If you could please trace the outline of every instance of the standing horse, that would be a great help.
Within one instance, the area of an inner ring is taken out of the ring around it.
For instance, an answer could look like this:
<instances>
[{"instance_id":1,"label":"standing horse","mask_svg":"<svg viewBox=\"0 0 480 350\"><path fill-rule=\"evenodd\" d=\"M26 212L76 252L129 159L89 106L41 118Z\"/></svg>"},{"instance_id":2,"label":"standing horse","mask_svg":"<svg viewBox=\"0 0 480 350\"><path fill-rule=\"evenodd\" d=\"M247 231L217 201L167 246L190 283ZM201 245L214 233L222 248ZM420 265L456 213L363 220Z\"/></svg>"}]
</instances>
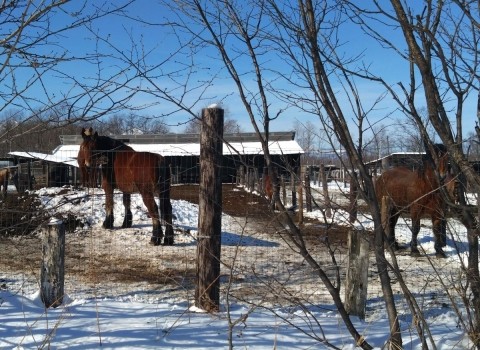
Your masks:
<instances>
[{"instance_id":1,"label":"standing horse","mask_svg":"<svg viewBox=\"0 0 480 350\"><path fill-rule=\"evenodd\" d=\"M395 249L399 249L398 244L395 240L394 230L399 217L402 213L406 212L410 214L412 222L412 239L410 244L412 255L419 255L417 238L420 228L420 219L425 216L431 217L435 242L434 246L437 256L442 257L446 256L442 248L446 245L445 228L445 218L446 205L440 189L445 183L448 170L448 156L444 145L435 145L434 149L437 154L438 168L434 169L432 156L428 151L423 160L423 165L417 170L413 170L403 167L397 167L386 170L376 179L375 188L377 200L381 203L383 197L388 196L391 201L390 211L387 213L390 236L386 241ZM450 180L446 190L453 193L454 180Z\"/></svg>"},{"instance_id":2,"label":"standing horse","mask_svg":"<svg viewBox=\"0 0 480 350\"><path fill-rule=\"evenodd\" d=\"M105 201L106 217L102 226L109 229L113 228L114 217L113 210L113 193L115 187L123 192L123 202L125 209L125 214L122 228L132 227L132 214L130 209L132 193L140 193L153 223L153 230L150 243L154 245L160 245L163 235L159 215L158 207L155 200L155 195L159 196L161 213L166 225L164 245L172 245L174 239L172 223L172 208L170 200L170 170L165 158L157 154L146 152L137 152L121 141L104 136L98 136L98 133L87 133L82 129L83 140L79 153L79 158L83 157L85 167L94 170L97 165L101 163L102 184L106 197Z\"/></svg>"},{"instance_id":3,"label":"standing horse","mask_svg":"<svg viewBox=\"0 0 480 350\"><path fill-rule=\"evenodd\" d=\"M4 198L6 198L9 179L13 178L12 177L12 173L9 168L2 168L4 169L0 169L0 184L2 196Z\"/></svg>"},{"instance_id":4,"label":"standing horse","mask_svg":"<svg viewBox=\"0 0 480 350\"><path fill-rule=\"evenodd\" d=\"M86 151L84 146L82 142L77 157L77 161L79 166L80 174L80 182L83 187L97 187L97 171L96 167L87 167L85 163L86 155ZM82 132L86 137L93 135L93 127L88 129L83 129Z\"/></svg>"}]
</instances>

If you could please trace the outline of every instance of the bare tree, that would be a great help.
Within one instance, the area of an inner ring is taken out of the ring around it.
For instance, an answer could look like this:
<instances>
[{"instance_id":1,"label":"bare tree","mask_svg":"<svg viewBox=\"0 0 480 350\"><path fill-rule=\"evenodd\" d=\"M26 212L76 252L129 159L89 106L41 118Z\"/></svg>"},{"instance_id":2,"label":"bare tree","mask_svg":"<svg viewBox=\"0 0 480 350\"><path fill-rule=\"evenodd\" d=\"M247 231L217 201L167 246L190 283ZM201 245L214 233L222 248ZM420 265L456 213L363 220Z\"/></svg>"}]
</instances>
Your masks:
<instances>
[{"instance_id":1,"label":"bare tree","mask_svg":"<svg viewBox=\"0 0 480 350\"><path fill-rule=\"evenodd\" d=\"M251 2L246 8L244 2L226 1L210 2L206 5L199 1L188 2L178 1L175 10L204 27L207 31L201 36L195 33L195 39L199 40L197 46L210 45L216 49L225 68L236 85L245 110L262 144L267 167L273 168L268 146L270 124L299 96L279 96L275 91L275 81L279 76L285 79L294 74L301 74L303 64L312 68L301 77L309 90L315 95L315 99L307 101L302 98L302 103L311 103L312 108L324 118L324 128L332 133L331 138L338 139L345 148L351 162L349 166L361 168L361 185L368 197L369 202L375 209L377 261L392 324L392 338L397 339L400 331L383 250L383 232L378 207L374 198L373 183L362 161L361 148L353 142L344 116L332 91L323 57L319 56L318 40L320 35L329 35L321 32L317 24L327 19L324 11L330 12L336 8L321 6L315 10L311 1L300 2L298 7L294 6L280 9L274 1ZM277 195L275 201L281 213L279 217L288 229L289 242L314 270L332 297L341 316L357 345L367 349L372 348L356 329L346 311L340 295L340 278L337 273L332 281L320 262L313 257L298 226L293 221ZM273 70L270 63L263 61L264 54L273 48L282 54L281 61L287 60L294 68L294 72L277 72L274 78L265 72ZM284 100L283 107L273 107L271 101ZM353 97L360 109L358 97L353 89ZM274 23L274 28L269 28L265 23ZM236 64L241 55L243 65ZM247 84L246 79L252 79L254 84ZM297 61L302 55L307 61ZM289 50L295 45L296 54ZM335 258L333 253L332 258L335 265ZM394 342L401 345L401 341Z\"/></svg>"},{"instance_id":2,"label":"bare tree","mask_svg":"<svg viewBox=\"0 0 480 350\"><path fill-rule=\"evenodd\" d=\"M465 151L463 133L464 119L469 117L463 112L468 95L477 95L479 78L478 74L479 12L478 1L445 1L441 2L426 0L412 6L402 0L392 0L388 3L374 2L374 9L351 3L352 11L364 30L384 46L400 56L410 68L410 74L405 81L398 83L398 89L379 77L369 77L382 82L391 94L401 110L414 121L420 133L422 143L431 145L432 135L427 131L428 125L432 125L441 141L447 146L455 173L465 189L466 181L475 194L479 192L480 178L468 162L468 155ZM464 267L471 292L471 298L465 298L465 305L468 311L469 319L465 322L470 338L478 349L480 345L480 284L478 248L478 225L476 215L465 205L464 190L458 194L460 204L456 209L462 222L466 226L469 244L468 265ZM400 28L404 39L400 42L393 42L382 28ZM420 101L425 101L426 109L426 118L422 118L422 114L418 107ZM373 26L372 23L383 23L385 27Z\"/></svg>"},{"instance_id":3,"label":"bare tree","mask_svg":"<svg viewBox=\"0 0 480 350\"><path fill-rule=\"evenodd\" d=\"M299 120L296 120L292 128L296 131L296 139L299 144L305 152L304 157L305 164L309 164L310 162L314 161L316 152L321 141L320 132L321 132L313 122L307 121L304 123Z\"/></svg>"},{"instance_id":4,"label":"bare tree","mask_svg":"<svg viewBox=\"0 0 480 350\"><path fill-rule=\"evenodd\" d=\"M59 127L81 121L90 121L115 110L128 108L128 102L135 92L125 89L126 84L136 78L136 72L130 74L127 67L116 66L105 69L104 58L110 54L102 51L98 44L100 35L96 28L97 21L106 19L110 16L122 14L134 2L130 0L113 3L107 2L89 7L87 0L74 3L63 0L52 0L40 2L14 0L0 3L0 80L2 87L0 94L0 112L15 109L21 109L27 117L22 119L22 123L35 123L34 129L23 128L23 133L47 131L53 127ZM91 70L81 76L76 69L81 64ZM0 130L0 142L7 142L10 134ZM79 38L74 36L81 30L90 31L91 35ZM77 47L64 47L79 40L85 40ZM123 94L111 97L123 89ZM83 52L76 48L86 46ZM67 41L70 36L76 39Z\"/></svg>"}]
</instances>

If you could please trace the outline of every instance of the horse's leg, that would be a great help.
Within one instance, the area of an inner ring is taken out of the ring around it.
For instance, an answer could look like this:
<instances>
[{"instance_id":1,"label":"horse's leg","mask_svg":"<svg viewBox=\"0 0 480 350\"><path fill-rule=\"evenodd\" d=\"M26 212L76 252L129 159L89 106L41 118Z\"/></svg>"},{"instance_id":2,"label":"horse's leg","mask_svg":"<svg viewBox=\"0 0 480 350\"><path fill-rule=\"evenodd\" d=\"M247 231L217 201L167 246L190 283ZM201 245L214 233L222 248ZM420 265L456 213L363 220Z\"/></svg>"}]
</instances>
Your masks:
<instances>
[{"instance_id":1,"label":"horse's leg","mask_svg":"<svg viewBox=\"0 0 480 350\"><path fill-rule=\"evenodd\" d=\"M446 240L447 242L447 235L446 230L447 226L447 222L444 216L442 216L441 222L440 241L440 245L442 248L446 246L447 245Z\"/></svg>"},{"instance_id":2,"label":"horse's leg","mask_svg":"<svg viewBox=\"0 0 480 350\"><path fill-rule=\"evenodd\" d=\"M145 205L152 220L153 228L152 235L150 243L153 245L160 245L163 237L163 233L159 218L158 206L157 205L153 193L142 193L142 198Z\"/></svg>"},{"instance_id":3,"label":"horse's leg","mask_svg":"<svg viewBox=\"0 0 480 350\"><path fill-rule=\"evenodd\" d=\"M5 199L7 195L8 183L8 172L7 172L3 180L3 187L2 191L3 193L3 198Z\"/></svg>"},{"instance_id":4,"label":"horse's leg","mask_svg":"<svg viewBox=\"0 0 480 350\"><path fill-rule=\"evenodd\" d=\"M82 165L80 166L81 176L81 186L84 187L88 187L89 183L88 178L89 180L89 172L88 168L84 165Z\"/></svg>"},{"instance_id":5,"label":"horse's leg","mask_svg":"<svg viewBox=\"0 0 480 350\"><path fill-rule=\"evenodd\" d=\"M169 169L166 165L163 169L163 172L157 184L157 190L159 198L160 209L162 218L165 224L165 236L164 245L173 245L174 243L173 221L173 217L172 208L170 197L170 174Z\"/></svg>"},{"instance_id":6,"label":"horse's leg","mask_svg":"<svg viewBox=\"0 0 480 350\"><path fill-rule=\"evenodd\" d=\"M133 219L131 209L131 194L127 193L123 193L124 216L124 220L122 226L122 228L128 228L132 227L132 223Z\"/></svg>"},{"instance_id":7,"label":"horse's leg","mask_svg":"<svg viewBox=\"0 0 480 350\"><path fill-rule=\"evenodd\" d=\"M172 208L170 199L169 194L167 197L166 193L161 193L160 202L160 208L161 214L166 226L165 231L165 236L164 245L174 245L174 235L172 223Z\"/></svg>"},{"instance_id":8,"label":"horse's leg","mask_svg":"<svg viewBox=\"0 0 480 350\"><path fill-rule=\"evenodd\" d=\"M442 217L436 217L434 214L432 217L432 222L434 237L435 241L434 246L436 252L436 256L438 257L445 258L447 257L445 253L442 248L444 245L443 244L446 239L447 238L443 235L445 234L446 236L446 223L444 218ZM445 226L445 231L443 231L443 230Z\"/></svg>"},{"instance_id":9,"label":"horse's leg","mask_svg":"<svg viewBox=\"0 0 480 350\"><path fill-rule=\"evenodd\" d=\"M102 186L104 190L105 194L105 205L106 215L105 219L103 223L103 227L108 229L112 229L113 228L114 220L114 213L113 215L114 203L113 198L114 190L112 184L108 183L108 181L106 181L106 177L104 175L104 178L102 182Z\"/></svg>"},{"instance_id":10,"label":"horse's leg","mask_svg":"<svg viewBox=\"0 0 480 350\"><path fill-rule=\"evenodd\" d=\"M411 247L411 255L414 256L419 256L420 254L419 250L418 249L418 234L420 230L420 216L412 213L411 215L412 223L412 237L410 245Z\"/></svg>"},{"instance_id":11,"label":"horse's leg","mask_svg":"<svg viewBox=\"0 0 480 350\"><path fill-rule=\"evenodd\" d=\"M396 243L395 232L395 227L397 223L400 213L398 212L393 208L389 213L388 223L389 227L389 229L387 237L387 244L394 250L398 250L399 246L397 242Z\"/></svg>"}]
</instances>

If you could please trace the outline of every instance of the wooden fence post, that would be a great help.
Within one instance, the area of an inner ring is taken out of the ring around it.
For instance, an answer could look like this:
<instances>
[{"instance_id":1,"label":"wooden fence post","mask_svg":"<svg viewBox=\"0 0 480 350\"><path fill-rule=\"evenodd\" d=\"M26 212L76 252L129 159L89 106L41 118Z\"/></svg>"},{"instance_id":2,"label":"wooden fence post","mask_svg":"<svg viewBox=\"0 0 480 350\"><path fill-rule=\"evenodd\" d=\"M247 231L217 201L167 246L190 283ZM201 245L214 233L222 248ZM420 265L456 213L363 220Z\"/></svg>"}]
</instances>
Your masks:
<instances>
[{"instance_id":1,"label":"wooden fence post","mask_svg":"<svg viewBox=\"0 0 480 350\"><path fill-rule=\"evenodd\" d=\"M305 187L305 191L306 211L308 212L312 212L312 196L311 192L310 175L307 173L306 172L304 179Z\"/></svg>"},{"instance_id":2,"label":"wooden fence post","mask_svg":"<svg viewBox=\"0 0 480 350\"><path fill-rule=\"evenodd\" d=\"M292 200L292 204L291 202L292 207L295 207L297 205L296 186L296 180L295 173L292 171L291 170L290 177L291 192Z\"/></svg>"},{"instance_id":3,"label":"wooden fence post","mask_svg":"<svg viewBox=\"0 0 480 350\"><path fill-rule=\"evenodd\" d=\"M350 183L349 204L349 219L350 223L354 223L357 219L358 213L358 198L357 200L358 192L357 183L353 174L350 177Z\"/></svg>"},{"instance_id":4,"label":"wooden fence post","mask_svg":"<svg viewBox=\"0 0 480 350\"><path fill-rule=\"evenodd\" d=\"M65 241L65 230L64 223L60 220L56 219L52 219L43 231L42 250L41 283L41 299L46 308L57 307L61 305L63 301L64 291L64 263Z\"/></svg>"},{"instance_id":5,"label":"wooden fence post","mask_svg":"<svg viewBox=\"0 0 480 350\"><path fill-rule=\"evenodd\" d=\"M266 196L266 180L267 176L269 176L268 172L268 168L267 167L263 167L262 176L260 187L261 189L260 193L264 196ZM272 183L272 178L271 181Z\"/></svg>"},{"instance_id":6,"label":"wooden fence post","mask_svg":"<svg viewBox=\"0 0 480 350\"><path fill-rule=\"evenodd\" d=\"M239 185L245 186L245 170L243 165L240 165L238 169L238 181L237 179Z\"/></svg>"},{"instance_id":7,"label":"wooden fence post","mask_svg":"<svg viewBox=\"0 0 480 350\"><path fill-rule=\"evenodd\" d=\"M320 166L320 170L322 181L323 192L326 214L326 218L331 218L332 215L331 210L331 205L329 196L328 191L328 183L327 174L323 163Z\"/></svg>"},{"instance_id":8,"label":"wooden fence post","mask_svg":"<svg viewBox=\"0 0 480 350\"><path fill-rule=\"evenodd\" d=\"M277 201L280 200L281 202L280 194L281 186L281 182L278 176L278 170L276 167L272 167L272 174L270 174L270 179L272 184L273 190L272 200L270 204L271 204L271 209L273 210L280 209L277 205Z\"/></svg>"},{"instance_id":9,"label":"wooden fence post","mask_svg":"<svg viewBox=\"0 0 480 350\"><path fill-rule=\"evenodd\" d=\"M298 224L303 224L304 217L303 214L303 186L301 182L298 187Z\"/></svg>"},{"instance_id":10,"label":"wooden fence post","mask_svg":"<svg viewBox=\"0 0 480 350\"><path fill-rule=\"evenodd\" d=\"M195 301L196 306L209 312L219 311L220 285L221 226L222 204L222 180L221 172L223 145L224 110L217 108L202 109L202 122L200 140L200 185L197 254Z\"/></svg>"},{"instance_id":11,"label":"wooden fence post","mask_svg":"<svg viewBox=\"0 0 480 350\"><path fill-rule=\"evenodd\" d=\"M345 287L345 310L351 315L357 316L361 319L365 319L365 311L367 296L369 257L369 240L367 232L363 230L356 230L354 229L349 232L348 243L348 258L347 273Z\"/></svg>"}]
</instances>

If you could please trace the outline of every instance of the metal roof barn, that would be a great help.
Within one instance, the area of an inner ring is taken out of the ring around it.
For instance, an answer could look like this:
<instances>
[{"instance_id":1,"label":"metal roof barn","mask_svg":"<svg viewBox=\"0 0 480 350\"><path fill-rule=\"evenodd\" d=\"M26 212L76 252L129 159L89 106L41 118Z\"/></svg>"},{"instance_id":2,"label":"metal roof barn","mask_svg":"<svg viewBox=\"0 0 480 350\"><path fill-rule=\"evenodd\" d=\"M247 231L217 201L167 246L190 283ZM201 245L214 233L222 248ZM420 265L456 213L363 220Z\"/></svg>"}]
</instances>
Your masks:
<instances>
[{"instance_id":1,"label":"metal roof barn","mask_svg":"<svg viewBox=\"0 0 480 350\"><path fill-rule=\"evenodd\" d=\"M172 167L172 175L174 183L199 183L199 174L200 138L198 134L150 134L148 135L109 135L110 137L121 140L137 151L145 151L159 154L168 158ZM81 135L61 135L60 139L61 143L51 154L32 152L10 152L9 154L17 159L22 163L32 164L38 162L50 164L47 168L43 167L33 174L37 187L48 186L56 186L68 184L79 184L77 156L82 139ZM262 147L255 133L224 134L222 179L225 183L235 181L239 167L246 167L262 173L265 164ZM280 174L293 172L298 173L300 166L300 157L304 152L295 139L295 132L271 132L269 136L269 149L272 159ZM56 181L50 174L54 168L57 172L67 172L61 176L55 175ZM21 172L32 171L21 168ZM40 177L45 179L38 183ZM48 173L41 175L37 172Z\"/></svg>"}]
</instances>

